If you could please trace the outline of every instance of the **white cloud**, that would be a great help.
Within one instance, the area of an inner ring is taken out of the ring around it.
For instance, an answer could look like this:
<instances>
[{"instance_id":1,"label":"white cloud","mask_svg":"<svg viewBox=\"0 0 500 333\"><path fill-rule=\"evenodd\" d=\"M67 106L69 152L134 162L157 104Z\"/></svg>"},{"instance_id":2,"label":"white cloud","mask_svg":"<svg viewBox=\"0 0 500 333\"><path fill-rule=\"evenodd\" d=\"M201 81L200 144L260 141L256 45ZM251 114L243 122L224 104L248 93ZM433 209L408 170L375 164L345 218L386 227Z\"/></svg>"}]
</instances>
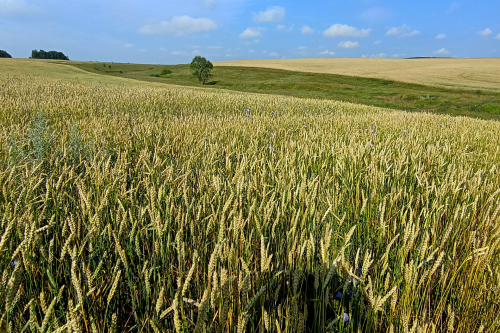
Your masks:
<instances>
[{"instance_id":1,"label":"white cloud","mask_svg":"<svg viewBox=\"0 0 500 333\"><path fill-rule=\"evenodd\" d=\"M390 18L392 16L390 12L387 8L379 7L375 8L372 8L365 11L359 15L360 18L367 21L377 22L386 20Z\"/></svg>"},{"instance_id":2,"label":"white cloud","mask_svg":"<svg viewBox=\"0 0 500 333\"><path fill-rule=\"evenodd\" d=\"M362 55L361 58L368 58L368 56L366 55Z\"/></svg>"},{"instance_id":3,"label":"white cloud","mask_svg":"<svg viewBox=\"0 0 500 333\"><path fill-rule=\"evenodd\" d=\"M479 32L479 35L484 36L488 36L492 34L492 31L488 28L487 28L484 30Z\"/></svg>"},{"instance_id":4,"label":"white cloud","mask_svg":"<svg viewBox=\"0 0 500 333\"><path fill-rule=\"evenodd\" d=\"M123 45L125 46L123 47L128 48L133 48L134 45L129 43Z\"/></svg>"},{"instance_id":5,"label":"white cloud","mask_svg":"<svg viewBox=\"0 0 500 333\"><path fill-rule=\"evenodd\" d=\"M172 55L177 56L186 55L187 53L183 51L173 51L169 53Z\"/></svg>"},{"instance_id":6,"label":"white cloud","mask_svg":"<svg viewBox=\"0 0 500 333\"><path fill-rule=\"evenodd\" d=\"M285 29L285 25L277 25L277 30L284 30Z\"/></svg>"},{"instance_id":7,"label":"white cloud","mask_svg":"<svg viewBox=\"0 0 500 333\"><path fill-rule=\"evenodd\" d=\"M350 49L351 48L355 48L359 46L358 42L355 42L348 41L344 42L341 42L337 45L342 48L346 48Z\"/></svg>"},{"instance_id":8,"label":"white cloud","mask_svg":"<svg viewBox=\"0 0 500 333\"><path fill-rule=\"evenodd\" d=\"M438 34L436 37L436 39L445 39L445 34Z\"/></svg>"},{"instance_id":9,"label":"white cloud","mask_svg":"<svg viewBox=\"0 0 500 333\"><path fill-rule=\"evenodd\" d=\"M420 34L420 32L416 30L411 30L410 26L403 24L402 26L398 27L394 27L390 29L385 33L390 36L395 36L403 38L407 37L411 37Z\"/></svg>"},{"instance_id":10,"label":"white cloud","mask_svg":"<svg viewBox=\"0 0 500 333\"><path fill-rule=\"evenodd\" d=\"M378 45L382 43L382 41L378 40L373 43L377 45Z\"/></svg>"},{"instance_id":11,"label":"white cloud","mask_svg":"<svg viewBox=\"0 0 500 333\"><path fill-rule=\"evenodd\" d=\"M327 50L324 51L319 53L322 55L330 55L332 56L336 54L333 52L331 52Z\"/></svg>"},{"instance_id":12,"label":"white cloud","mask_svg":"<svg viewBox=\"0 0 500 333\"><path fill-rule=\"evenodd\" d=\"M371 54L370 58L386 58L387 56L388 55L384 53L380 53L382 54L372 55Z\"/></svg>"},{"instance_id":13,"label":"white cloud","mask_svg":"<svg viewBox=\"0 0 500 333\"><path fill-rule=\"evenodd\" d=\"M495 40L500 40L500 32L495 38Z\"/></svg>"},{"instance_id":14,"label":"white cloud","mask_svg":"<svg viewBox=\"0 0 500 333\"><path fill-rule=\"evenodd\" d=\"M355 27L346 25L336 24L335 24L323 32L323 36L328 37L338 37L342 36L347 37L367 37L370 35L371 29L359 29Z\"/></svg>"},{"instance_id":15,"label":"white cloud","mask_svg":"<svg viewBox=\"0 0 500 333\"><path fill-rule=\"evenodd\" d=\"M239 35L240 38L251 38L260 37L261 35L262 28L247 28L244 32Z\"/></svg>"},{"instance_id":16,"label":"white cloud","mask_svg":"<svg viewBox=\"0 0 500 333\"><path fill-rule=\"evenodd\" d=\"M301 29L301 33L304 34L313 34L315 30L311 28L308 26L304 25Z\"/></svg>"},{"instance_id":17,"label":"white cloud","mask_svg":"<svg viewBox=\"0 0 500 333\"><path fill-rule=\"evenodd\" d=\"M297 47L297 50L302 51L306 50L308 48L304 46L299 46L301 47Z\"/></svg>"},{"instance_id":18,"label":"white cloud","mask_svg":"<svg viewBox=\"0 0 500 333\"><path fill-rule=\"evenodd\" d=\"M270 8L264 12L260 11L258 14L254 14L253 18L254 22L276 22L274 23L281 22L285 17L285 9L281 7L277 6L273 6L275 7Z\"/></svg>"},{"instance_id":19,"label":"white cloud","mask_svg":"<svg viewBox=\"0 0 500 333\"><path fill-rule=\"evenodd\" d=\"M25 15L34 14L41 11L39 8L32 5L23 0L0 0L0 15Z\"/></svg>"},{"instance_id":20,"label":"white cloud","mask_svg":"<svg viewBox=\"0 0 500 333\"><path fill-rule=\"evenodd\" d=\"M163 52L167 52L168 50L168 49L161 47L163 48L159 48L159 50Z\"/></svg>"},{"instance_id":21,"label":"white cloud","mask_svg":"<svg viewBox=\"0 0 500 333\"><path fill-rule=\"evenodd\" d=\"M216 8L216 1L214 0L205 0L205 5L208 9L212 10Z\"/></svg>"},{"instance_id":22,"label":"white cloud","mask_svg":"<svg viewBox=\"0 0 500 333\"><path fill-rule=\"evenodd\" d=\"M441 56L449 56L450 54L450 52L444 48L443 48L439 50L435 52L434 51L434 55Z\"/></svg>"},{"instance_id":23,"label":"white cloud","mask_svg":"<svg viewBox=\"0 0 500 333\"><path fill-rule=\"evenodd\" d=\"M272 52L267 56L272 57L277 57L275 58L279 57L279 54L276 52Z\"/></svg>"},{"instance_id":24,"label":"white cloud","mask_svg":"<svg viewBox=\"0 0 500 333\"><path fill-rule=\"evenodd\" d=\"M196 50L192 51L193 55L200 55L200 51L199 50Z\"/></svg>"},{"instance_id":25,"label":"white cloud","mask_svg":"<svg viewBox=\"0 0 500 333\"><path fill-rule=\"evenodd\" d=\"M248 53L255 53L255 50L251 49L250 50L249 48Z\"/></svg>"},{"instance_id":26,"label":"white cloud","mask_svg":"<svg viewBox=\"0 0 500 333\"><path fill-rule=\"evenodd\" d=\"M390 57L397 58L401 57L400 56L399 54L394 54Z\"/></svg>"},{"instance_id":27,"label":"white cloud","mask_svg":"<svg viewBox=\"0 0 500 333\"><path fill-rule=\"evenodd\" d=\"M448 10L447 9L447 14L449 14L454 11L459 9L461 6L462 5L458 2L455 1L451 3Z\"/></svg>"},{"instance_id":28,"label":"white cloud","mask_svg":"<svg viewBox=\"0 0 500 333\"><path fill-rule=\"evenodd\" d=\"M194 32L213 30L217 28L217 25L211 20L206 18L202 18L194 19L188 16L178 16L169 21L158 21L147 24L140 28L140 34L159 35L167 35L182 36L189 33L196 33Z\"/></svg>"},{"instance_id":29,"label":"white cloud","mask_svg":"<svg viewBox=\"0 0 500 333\"><path fill-rule=\"evenodd\" d=\"M207 49L212 50L219 50L223 48L220 46L208 46Z\"/></svg>"}]
</instances>

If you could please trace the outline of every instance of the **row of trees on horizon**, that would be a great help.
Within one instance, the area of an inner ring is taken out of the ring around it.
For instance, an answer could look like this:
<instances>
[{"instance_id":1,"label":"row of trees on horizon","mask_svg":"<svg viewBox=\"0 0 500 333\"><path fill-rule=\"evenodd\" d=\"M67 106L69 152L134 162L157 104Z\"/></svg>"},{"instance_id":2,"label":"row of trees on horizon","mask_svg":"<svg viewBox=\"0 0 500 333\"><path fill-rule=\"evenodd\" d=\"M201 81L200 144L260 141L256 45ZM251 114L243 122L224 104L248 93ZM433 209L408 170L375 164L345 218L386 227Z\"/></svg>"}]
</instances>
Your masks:
<instances>
[{"instance_id":1,"label":"row of trees on horizon","mask_svg":"<svg viewBox=\"0 0 500 333\"><path fill-rule=\"evenodd\" d=\"M7 52L3 50L0 50L0 58L12 58L12 56Z\"/></svg>"},{"instance_id":2,"label":"row of trees on horizon","mask_svg":"<svg viewBox=\"0 0 500 333\"><path fill-rule=\"evenodd\" d=\"M38 51L37 49L33 50L32 51L30 59L52 59L65 60L69 60L69 58L61 52L55 51L49 51L47 52L43 50ZM0 58L12 58L12 57L7 51L1 50L0 51Z\"/></svg>"}]
</instances>

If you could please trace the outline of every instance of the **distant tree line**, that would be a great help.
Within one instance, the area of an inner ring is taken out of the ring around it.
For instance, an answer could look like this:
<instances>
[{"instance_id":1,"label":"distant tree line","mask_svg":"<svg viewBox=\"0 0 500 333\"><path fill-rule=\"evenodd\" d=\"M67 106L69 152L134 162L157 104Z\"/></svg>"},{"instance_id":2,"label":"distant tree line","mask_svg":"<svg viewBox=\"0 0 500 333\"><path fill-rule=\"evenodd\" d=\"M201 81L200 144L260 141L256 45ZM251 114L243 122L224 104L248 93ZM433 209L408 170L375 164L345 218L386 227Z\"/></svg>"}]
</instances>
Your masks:
<instances>
[{"instance_id":1,"label":"distant tree line","mask_svg":"<svg viewBox=\"0 0 500 333\"><path fill-rule=\"evenodd\" d=\"M3 50L0 50L0 58L12 58L12 56L10 54Z\"/></svg>"},{"instance_id":2,"label":"distant tree line","mask_svg":"<svg viewBox=\"0 0 500 333\"><path fill-rule=\"evenodd\" d=\"M452 57L410 57L408 58L404 58L407 59L448 59Z\"/></svg>"},{"instance_id":3,"label":"distant tree line","mask_svg":"<svg viewBox=\"0 0 500 333\"><path fill-rule=\"evenodd\" d=\"M43 50L38 51L35 49L36 50L32 50L32 53L30 58L35 59L54 59L65 60L69 60L69 58L61 52L53 51L49 51L47 52Z\"/></svg>"}]
</instances>

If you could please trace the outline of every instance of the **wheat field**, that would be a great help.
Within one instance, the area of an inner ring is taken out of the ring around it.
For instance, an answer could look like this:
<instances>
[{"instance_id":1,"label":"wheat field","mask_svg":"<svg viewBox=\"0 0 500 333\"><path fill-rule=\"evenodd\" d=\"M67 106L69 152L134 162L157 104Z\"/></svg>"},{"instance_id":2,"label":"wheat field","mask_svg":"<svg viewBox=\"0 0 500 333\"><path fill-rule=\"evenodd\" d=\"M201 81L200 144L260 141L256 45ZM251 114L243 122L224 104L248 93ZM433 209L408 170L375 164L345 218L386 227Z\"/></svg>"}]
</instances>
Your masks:
<instances>
[{"instance_id":1,"label":"wheat field","mask_svg":"<svg viewBox=\"0 0 500 333\"><path fill-rule=\"evenodd\" d=\"M464 59L374 59L312 58L310 59L284 59L250 60L214 62L214 66L228 66L261 67L304 72L335 74L366 77L387 79L391 80L452 88L479 89L494 91L500 91L500 58Z\"/></svg>"},{"instance_id":2,"label":"wheat field","mask_svg":"<svg viewBox=\"0 0 500 333\"><path fill-rule=\"evenodd\" d=\"M500 124L494 121L402 112L340 102L195 89L113 84L18 74L2 75L0 98L0 307L0 332L17 332L377 332L497 332L500 328L500 172Z\"/></svg>"}]
</instances>

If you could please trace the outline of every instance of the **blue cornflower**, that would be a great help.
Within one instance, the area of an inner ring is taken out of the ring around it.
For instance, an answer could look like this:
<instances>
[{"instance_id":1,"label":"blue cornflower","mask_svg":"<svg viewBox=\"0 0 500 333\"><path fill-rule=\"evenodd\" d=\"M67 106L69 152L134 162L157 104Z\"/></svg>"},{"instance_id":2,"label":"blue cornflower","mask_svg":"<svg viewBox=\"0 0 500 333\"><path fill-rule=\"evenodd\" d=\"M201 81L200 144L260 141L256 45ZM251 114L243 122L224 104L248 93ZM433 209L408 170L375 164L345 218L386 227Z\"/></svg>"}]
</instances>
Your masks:
<instances>
[{"instance_id":1,"label":"blue cornflower","mask_svg":"<svg viewBox=\"0 0 500 333\"><path fill-rule=\"evenodd\" d=\"M11 262L10 265L13 269L18 263L19 262L15 260Z\"/></svg>"},{"instance_id":2,"label":"blue cornflower","mask_svg":"<svg viewBox=\"0 0 500 333\"><path fill-rule=\"evenodd\" d=\"M343 316L343 321L346 323L350 320L349 315L346 313L344 313Z\"/></svg>"},{"instance_id":3,"label":"blue cornflower","mask_svg":"<svg viewBox=\"0 0 500 333\"><path fill-rule=\"evenodd\" d=\"M358 267L355 272L357 275L358 275L362 274L362 268L360 267Z\"/></svg>"},{"instance_id":4,"label":"blue cornflower","mask_svg":"<svg viewBox=\"0 0 500 333\"><path fill-rule=\"evenodd\" d=\"M407 130L404 130L404 133L407 133Z\"/></svg>"},{"instance_id":5,"label":"blue cornflower","mask_svg":"<svg viewBox=\"0 0 500 333\"><path fill-rule=\"evenodd\" d=\"M372 128L371 133L374 133L374 130Z\"/></svg>"},{"instance_id":6,"label":"blue cornflower","mask_svg":"<svg viewBox=\"0 0 500 333\"><path fill-rule=\"evenodd\" d=\"M274 151L274 148L271 146L268 147L268 148L271 153L275 152Z\"/></svg>"},{"instance_id":7,"label":"blue cornflower","mask_svg":"<svg viewBox=\"0 0 500 333\"><path fill-rule=\"evenodd\" d=\"M342 299L342 295L343 296L341 292L339 290L335 296L336 299Z\"/></svg>"},{"instance_id":8,"label":"blue cornflower","mask_svg":"<svg viewBox=\"0 0 500 333\"><path fill-rule=\"evenodd\" d=\"M272 132L269 134L272 136L274 136L274 133Z\"/></svg>"}]
</instances>

